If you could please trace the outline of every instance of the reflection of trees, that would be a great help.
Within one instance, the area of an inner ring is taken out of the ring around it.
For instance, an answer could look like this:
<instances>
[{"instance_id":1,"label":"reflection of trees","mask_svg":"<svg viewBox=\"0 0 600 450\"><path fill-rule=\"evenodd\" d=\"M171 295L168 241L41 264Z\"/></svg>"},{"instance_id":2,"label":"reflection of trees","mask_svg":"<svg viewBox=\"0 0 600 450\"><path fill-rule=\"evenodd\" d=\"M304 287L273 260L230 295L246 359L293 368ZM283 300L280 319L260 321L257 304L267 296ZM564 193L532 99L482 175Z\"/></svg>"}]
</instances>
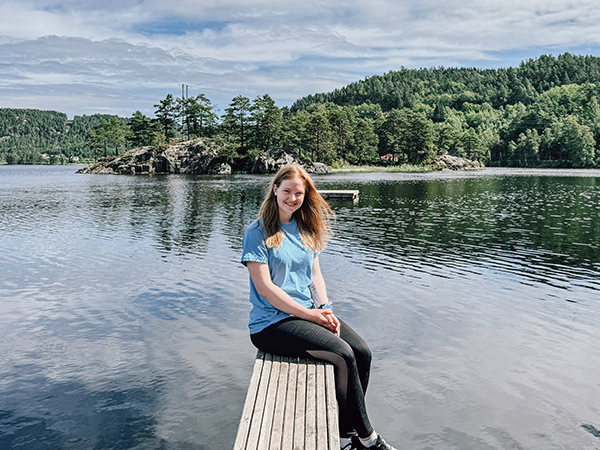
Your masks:
<instances>
[{"instance_id":1,"label":"reflection of trees","mask_svg":"<svg viewBox=\"0 0 600 450\"><path fill-rule=\"evenodd\" d=\"M488 194L490 205L488 219L494 226L489 230L492 235L491 242L498 244L504 243L512 247L519 246L536 251L544 249L546 260L561 264L566 261L571 261L576 265L590 265L592 254L597 254L598 250L593 248L595 242L594 237L598 227L598 216L590 206L589 197L590 180L594 186L597 180L579 177L533 177L505 177L497 179L492 187L495 194Z\"/></svg>"},{"instance_id":2,"label":"reflection of trees","mask_svg":"<svg viewBox=\"0 0 600 450\"><path fill-rule=\"evenodd\" d=\"M597 244L600 227L598 210L591 206L599 203L598 179L577 177L563 178L529 176L525 177L495 177L389 182L361 186L360 206L348 211L339 211L336 226L336 238L332 244L332 250L349 256L368 265L380 265L392 270L428 270L432 268L441 275L454 266L468 264L488 265L521 274L525 272L538 275L546 271L560 271L559 266L597 270L594 266L600 255Z\"/></svg>"},{"instance_id":3,"label":"reflection of trees","mask_svg":"<svg viewBox=\"0 0 600 450\"><path fill-rule=\"evenodd\" d=\"M206 253L209 240L216 231L225 235L231 247L241 251L241 241L245 229L256 216L271 177L239 175L233 176L207 176L168 175L148 177L121 177L99 178L99 182L92 185L88 192L88 203L94 223L103 239L129 228L132 240L146 239L153 235L158 250L166 253L202 255Z\"/></svg>"},{"instance_id":4,"label":"reflection of trees","mask_svg":"<svg viewBox=\"0 0 600 450\"><path fill-rule=\"evenodd\" d=\"M130 197L132 192L136 187L135 180L130 177L121 177L117 178L111 177L95 177L87 191L88 199L89 213L93 220L93 224L97 229L99 235L103 237L110 236L112 232L124 229L127 221L127 216L124 211L129 210L131 201Z\"/></svg>"},{"instance_id":5,"label":"reflection of trees","mask_svg":"<svg viewBox=\"0 0 600 450\"><path fill-rule=\"evenodd\" d=\"M132 240L144 239L150 236L155 236L158 250L162 252L176 252L201 254L206 252L206 247L212 231L216 205L220 202L218 196L209 184L203 189L197 189L203 185L193 184L194 177L174 176L138 177L110 177L110 184L93 186L90 190L90 207L96 225L104 236L111 235L104 232L130 229Z\"/></svg>"},{"instance_id":6,"label":"reflection of trees","mask_svg":"<svg viewBox=\"0 0 600 450\"><path fill-rule=\"evenodd\" d=\"M215 212L218 201L218 192L212 189L210 185L204 186L195 183L193 178L182 176L172 177L165 177L163 195L164 201L158 209L156 236L161 248L167 251L182 253L204 254L213 229L213 225L215 218Z\"/></svg>"},{"instance_id":7,"label":"reflection of trees","mask_svg":"<svg viewBox=\"0 0 600 450\"><path fill-rule=\"evenodd\" d=\"M230 247L237 252L241 252L242 246L242 238L246 228L257 216L259 209L273 176L240 175L236 178L235 182L231 184L228 190L229 202L226 206L224 213L225 218L224 225L224 231L227 236Z\"/></svg>"},{"instance_id":8,"label":"reflection of trees","mask_svg":"<svg viewBox=\"0 0 600 450\"><path fill-rule=\"evenodd\" d=\"M559 265L596 270L600 252L596 243L600 241L599 209L592 207L599 203L598 179L578 177L504 176L357 182L353 180L321 180L322 188L358 188L361 192L359 205L331 204L339 217L334 225L334 236L329 251L345 254L357 262L364 261L396 270L414 268L441 273L459 262L494 266L500 260L503 270L537 273L544 270L558 270ZM110 178L110 184L93 186L90 190L92 213L103 232L129 228L133 240L154 237L158 250L164 253L206 255L211 236L223 236L230 248L239 253L245 228L256 216L271 177L250 175L204 176L169 175L171 176Z\"/></svg>"}]
</instances>

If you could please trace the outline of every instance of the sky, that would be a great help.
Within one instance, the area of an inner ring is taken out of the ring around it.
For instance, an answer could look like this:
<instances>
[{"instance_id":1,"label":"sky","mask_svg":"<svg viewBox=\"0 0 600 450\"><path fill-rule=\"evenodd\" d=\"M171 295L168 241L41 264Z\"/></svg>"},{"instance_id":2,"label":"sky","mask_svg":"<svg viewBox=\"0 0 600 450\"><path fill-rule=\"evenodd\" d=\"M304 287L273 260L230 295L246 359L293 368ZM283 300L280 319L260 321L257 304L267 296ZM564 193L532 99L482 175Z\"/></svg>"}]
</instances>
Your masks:
<instances>
[{"instance_id":1,"label":"sky","mask_svg":"<svg viewBox=\"0 0 600 450\"><path fill-rule=\"evenodd\" d=\"M600 55L600 11L595 0L352 0L343 2L332 0L275 1L266 0L0 0L0 107L45 109L64 112L71 118L75 115L102 113L127 117L137 110L153 118L156 103L170 94L181 97L181 87L184 83L190 96L203 93L216 105L221 115L235 96L242 95L251 99L268 93L280 107L290 105L298 98L319 92L327 92L373 75L385 73L402 68L443 67L495 68L517 66L521 61L547 54L558 55L567 52L580 55Z\"/></svg>"}]
</instances>

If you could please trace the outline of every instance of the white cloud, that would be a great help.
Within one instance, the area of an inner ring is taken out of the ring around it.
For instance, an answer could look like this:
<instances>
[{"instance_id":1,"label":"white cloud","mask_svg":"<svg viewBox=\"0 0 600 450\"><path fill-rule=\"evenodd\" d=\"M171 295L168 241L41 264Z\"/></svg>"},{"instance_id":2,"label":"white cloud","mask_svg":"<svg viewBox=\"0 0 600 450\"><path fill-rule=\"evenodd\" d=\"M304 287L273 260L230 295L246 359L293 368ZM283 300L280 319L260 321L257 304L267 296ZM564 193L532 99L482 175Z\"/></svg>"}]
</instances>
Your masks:
<instances>
[{"instance_id":1,"label":"white cloud","mask_svg":"<svg viewBox=\"0 0 600 450\"><path fill-rule=\"evenodd\" d=\"M324 1L226 0L219 2L199 2L195 0L66 0L59 2L47 0L0 3L0 107L35 107L36 97L40 107L62 110L69 104L69 115L116 107L115 113L130 115L136 108L151 112L153 104L170 92L176 94L182 82L206 94L223 109L233 96L241 94L251 97L268 92L281 104L289 104L302 95L330 90L374 74L406 67L466 65L517 65L523 56L535 57L542 53L600 47L600 12L592 0L564 1L416 0L352 0L341 5ZM91 92L82 98L81 91Z\"/></svg>"}]
</instances>

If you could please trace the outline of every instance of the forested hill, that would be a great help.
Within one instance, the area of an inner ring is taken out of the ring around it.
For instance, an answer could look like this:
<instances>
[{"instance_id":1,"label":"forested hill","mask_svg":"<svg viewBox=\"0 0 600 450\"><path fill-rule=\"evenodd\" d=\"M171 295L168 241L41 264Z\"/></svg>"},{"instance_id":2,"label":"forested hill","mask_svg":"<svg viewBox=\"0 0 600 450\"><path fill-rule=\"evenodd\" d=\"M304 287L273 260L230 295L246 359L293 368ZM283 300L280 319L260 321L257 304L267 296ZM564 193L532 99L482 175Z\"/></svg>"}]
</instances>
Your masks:
<instances>
[{"instance_id":1,"label":"forested hill","mask_svg":"<svg viewBox=\"0 0 600 450\"><path fill-rule=\"evenodd\" d=\"M86 137L89 131L100 123L103 119L108 120L114 116L100 114L76 116L71 121L63 112L26 109L0 108L0 161L4 161L10 164L27 164L43 162L58 163L65 163L74 158L83 156L86 148Z\"/></svg>"},{"instance_id":2,"label":"forested hill","mask_svg":"<svg viewBox=\"0 0 600 450\"><path fill-rule=\"evenodd\" d=\"M312 104L329 102L342 106L353 105L357 106L366 103L379 104L384 112L394 109L408 108L413 109L420 104L438 107L444 106L459 110L465 102L476 104L489 103L493 108L520 103L527 106L536 100L538 95L554 87L571 84L600 83L600 56L579 56L566 53L557 57L545 55L522 62L518 68L494 69L460 68L438 68L406 69L373 76L328 93L320 93L301 98L292 105L292 111L304 110Z\"/></svg>"},{"instance_id":3,"label":"forested hill","mask_svg":"<svg viewBox=\"0 0 600 450\"><path fill-rule=\"evenodd\" d=\"M546 55L525 61L515 68L497 69L455 68L406 69L368 78L331 92L312 95L297 100L291 109L296 115L317 113L334 109L354 110L363 117L372 118L377 138L377 151L380 158L391 157L399 161L426 160L435 154L448 154L481 161L487 165L537 167L600 167L600 56L578 56L566 53L557 57Z\"/></svg>"}]
</instances>

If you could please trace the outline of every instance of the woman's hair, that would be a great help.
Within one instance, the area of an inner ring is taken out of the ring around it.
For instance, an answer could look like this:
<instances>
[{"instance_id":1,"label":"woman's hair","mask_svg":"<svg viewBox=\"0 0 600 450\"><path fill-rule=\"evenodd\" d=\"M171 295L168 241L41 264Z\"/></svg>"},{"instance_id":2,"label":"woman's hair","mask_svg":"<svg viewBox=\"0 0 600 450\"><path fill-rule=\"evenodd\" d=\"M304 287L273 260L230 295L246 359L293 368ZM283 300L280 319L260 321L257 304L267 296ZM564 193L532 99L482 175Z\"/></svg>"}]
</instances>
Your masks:
<instances>
[{"instance_id":1,"label":"woman's hair","mask_svg":"<svg viewBox=\"0 0 600 450\"><path fill-rule=\"evenodd\" d=\"M259 216L262 220L266 233L266 245L270 248L277 248L283 240L283 233L280 222L277 199L273 190L273 184L279 188L282 182L286 180L298 178L303 180L305 191L304 199L300 208L293 213L293 217L296 221L303 243L314 252L321 252L329 239L330 233L329 220L334 214L328 204L317 191L312 179L302 167L296 164L289 164L284 166L278 171L269 187L268 191L259 211Z\"/></svg>"}]
</instances>

